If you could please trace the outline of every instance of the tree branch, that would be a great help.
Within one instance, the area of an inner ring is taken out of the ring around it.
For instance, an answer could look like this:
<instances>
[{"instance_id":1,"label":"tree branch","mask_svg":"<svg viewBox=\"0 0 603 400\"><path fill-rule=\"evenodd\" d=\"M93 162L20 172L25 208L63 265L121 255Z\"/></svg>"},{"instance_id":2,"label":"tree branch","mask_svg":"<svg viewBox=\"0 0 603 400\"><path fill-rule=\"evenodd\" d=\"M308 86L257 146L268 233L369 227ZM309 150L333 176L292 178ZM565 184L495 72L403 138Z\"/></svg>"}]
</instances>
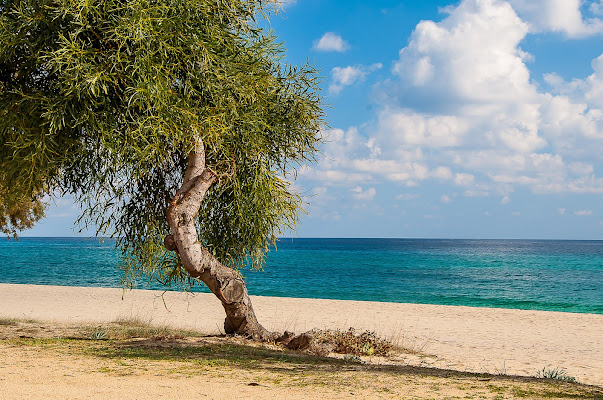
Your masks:
<instances>
[{"instance_id":1,"label":"tree branch","mask_svg":"<svg viewBox=\"0 0 603 400\"><path fill-rule=\"evenodd\" d=\"M187 166L184 177L183 184L177 192L171 204L180 204L184 201L185 197L189 197L193 192L197 193L196 199L199 203L197 209L200 208L201 202L206 192L216 180L216 174L205 167L206 163L204 144L201 138L197 137L195 149L189 154ZM197 190L193 189L197 186Z\"/></svg>"},{"instance_id":2,"label":"tree branch","mask_svg":"<svg viewBox=\"0 0 603 400\"><path fill-rule=\"evenodd\" d=\"M199 136L196 141L196 145L194 150L189 154L187 168L184 177L183 185L185 184L193 178L201 174L205 168L206 161L205 158L205 153L204 144L201 138Z\"/></svg>"}]
</instances>

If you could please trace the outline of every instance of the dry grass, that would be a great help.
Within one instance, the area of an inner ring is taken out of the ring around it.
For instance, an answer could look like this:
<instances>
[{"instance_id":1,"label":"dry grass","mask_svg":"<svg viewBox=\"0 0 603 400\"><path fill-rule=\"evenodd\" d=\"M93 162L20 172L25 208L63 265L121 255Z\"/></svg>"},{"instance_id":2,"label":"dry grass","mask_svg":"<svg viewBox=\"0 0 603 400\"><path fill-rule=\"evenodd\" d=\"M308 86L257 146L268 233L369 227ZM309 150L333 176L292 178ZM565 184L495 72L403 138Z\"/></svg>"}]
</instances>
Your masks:
<instances>
[{"instance_id":1,"label":"dry grass","mask_svg":"<svg viewBox=\"0 0 603 400\"><path fill-rule=\"evenodd\" d=\"M31 319L7 318L9 317L0 317L0 326L15 326L19 324L20 323L37 323L38 321Z\"/></svg>"},{"instance_id":2,"label":"dry grass","mask_svg":"<svg viewBox=\"0 0 603 400\"><path fill-rule=\"evenodd\" d=\"M17 324L17 322L15 319L11 318L0 318L0 326L13 326Z\"/></svg>"},{"instance_id":3,"label":"dry grass","mask_svg":"<svg viewBox=\"0 0 603 400\"><path fill-rule=\"evenodd\" d=\"M170 385L186 387L191 380L202 379L206 386L219 386L224 382L242 382L247 385L251 382L271 389L265 396L248 398L274 398L276 392L286 399L289 392L307 394L306 398L357 398L472 399L603 399L603 389L555 380L465 373L441 369L349 362L354 360L318 357L246 340L239 337L204 337L199 333L149 325L147 321L129 319L96 326L68 326L7 320L0 324L0 357L17 357L19 362L9 363L12 367L23 366L23 374L30 374L31 369L53 368L56 360L63 360L66 365L88 365L75 371L80 375L97 374L95 379L106 379L109 383L121 378L118 386L131 377L139 376L158 386L162 375L171 377ZM399 349L373 332L341 331L314 331L315 337L337 342L342 353L366 355L372 350L373 354L395 354ZM104 331L102 340L91 340L92 333ZM72 377L60 378L63 371L53 379L73 379Z\"/></svg>"},{"instance_id":4,"label":"dry grass","mask_svg":"<svg viewBox=\"0 0 603 400\"><path fill-rule=\"evenodd\" d=\"M309 332L320 345L331 346L333 352L341 354L348 354L356 356L388 356L395 348L394 344L388 340L377 336L375 332L368 331L358 332L352 327L347 330L320 330L316 329Z\"/></svg>"},{"instance_id":5,"label":"dry grass","mask_svg":"<svg viewBox=\"0 0 603 400\"><path fill-rule=\"evenodd\" d=\"M129 318L121 318L114 321L110 324L84 327L84 333L92 339L99 340L119 340L135 338L172 338L199 337L206 336L200 332L191 330L177 329L161 325L153 325L148 321L135 317Z\"/></svg>"}]
</instances>

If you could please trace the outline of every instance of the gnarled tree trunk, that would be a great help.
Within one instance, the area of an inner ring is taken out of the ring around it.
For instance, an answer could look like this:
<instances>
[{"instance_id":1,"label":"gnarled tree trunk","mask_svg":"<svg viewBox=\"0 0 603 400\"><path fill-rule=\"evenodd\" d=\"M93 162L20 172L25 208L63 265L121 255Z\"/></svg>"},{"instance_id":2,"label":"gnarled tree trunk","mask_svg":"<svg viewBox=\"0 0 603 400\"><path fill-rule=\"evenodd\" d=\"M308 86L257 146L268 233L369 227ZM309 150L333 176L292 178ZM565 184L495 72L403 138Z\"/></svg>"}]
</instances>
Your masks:
<instances>
[{"instance_id":1,"label":"gnarled tree trunk","mask_svg":"<svg viewBox=\"0 0 603 400\"><path fill-rule=\"evenodd\" d=\"M227 334L240 334L258 340L266 341L276 339L278 335L267 331L257 320L244 281L238 272L220 263L199 241L195 223L204 197L207 191L217 179L214 173L205 167L205 154L202 140L198 140L197 147L195 151L189 155L187 168L183 183L168 207L167 218L172 234L175 248L179 253L184 267L190 275L203 281L222 303L226 313L224 327ZM174 250L170 245L166 243L167 249Z\"/></svg>"}]
</instances>

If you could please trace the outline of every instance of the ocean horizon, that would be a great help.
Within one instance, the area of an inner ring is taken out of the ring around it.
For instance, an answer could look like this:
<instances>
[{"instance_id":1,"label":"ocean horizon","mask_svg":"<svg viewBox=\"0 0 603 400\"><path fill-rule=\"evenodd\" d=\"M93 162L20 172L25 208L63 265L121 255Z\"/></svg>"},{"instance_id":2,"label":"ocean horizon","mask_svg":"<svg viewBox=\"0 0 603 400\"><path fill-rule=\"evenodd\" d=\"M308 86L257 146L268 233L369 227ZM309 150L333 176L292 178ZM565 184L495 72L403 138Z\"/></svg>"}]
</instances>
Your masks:
<instances>
[{"instance_id":1,"label":"ocean horizon","mask_svg":"<svg viewBox=\"0 0 603 400\"><path fill-rule=\"evenodd\" d=\"M268 253L264 271L243 270L250 295L451 305L603 314L603 240L493 239L406 239L384 238L281 238L276 249ZM113 241L78 237L22 237L17 240L0 240L0 283L33 284L67 286L121 287L123 272L116 267L119 257ZM137 289L165 289L157 282L139 282ZM208 292L203 285L194 285L193 291Z\"/></svg>"}]
</instances>

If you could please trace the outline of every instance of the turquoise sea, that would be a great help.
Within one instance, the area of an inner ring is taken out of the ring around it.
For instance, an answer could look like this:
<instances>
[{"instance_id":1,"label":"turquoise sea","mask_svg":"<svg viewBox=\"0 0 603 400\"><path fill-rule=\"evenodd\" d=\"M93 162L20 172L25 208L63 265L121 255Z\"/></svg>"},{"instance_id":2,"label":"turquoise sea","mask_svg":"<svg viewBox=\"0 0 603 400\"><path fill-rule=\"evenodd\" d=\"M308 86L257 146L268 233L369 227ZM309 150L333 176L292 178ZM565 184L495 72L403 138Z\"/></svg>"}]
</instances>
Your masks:
<instances>
[{"instance_id":1,"label":"turquoise sea","mask_svg":"<svg viewBox=\"0 0 603 400\"><path fill-rule=\"evenodd\" d=\"M495 240L383 239L282 239L278 244L278 251L270 252L264 272L244 271L250 293L255 295L360 300L546 310L603 314L603 241ZM11 283L51 285L120 287L122 273L115 266L119 256L111 241L100 242L94 239L74 238L21 238L17 240L0 240L0 283ZM163 287L153 283L141 287L158 289ZM205 291L200 285L193 290Z\"/></svg>"}]
</instances>

